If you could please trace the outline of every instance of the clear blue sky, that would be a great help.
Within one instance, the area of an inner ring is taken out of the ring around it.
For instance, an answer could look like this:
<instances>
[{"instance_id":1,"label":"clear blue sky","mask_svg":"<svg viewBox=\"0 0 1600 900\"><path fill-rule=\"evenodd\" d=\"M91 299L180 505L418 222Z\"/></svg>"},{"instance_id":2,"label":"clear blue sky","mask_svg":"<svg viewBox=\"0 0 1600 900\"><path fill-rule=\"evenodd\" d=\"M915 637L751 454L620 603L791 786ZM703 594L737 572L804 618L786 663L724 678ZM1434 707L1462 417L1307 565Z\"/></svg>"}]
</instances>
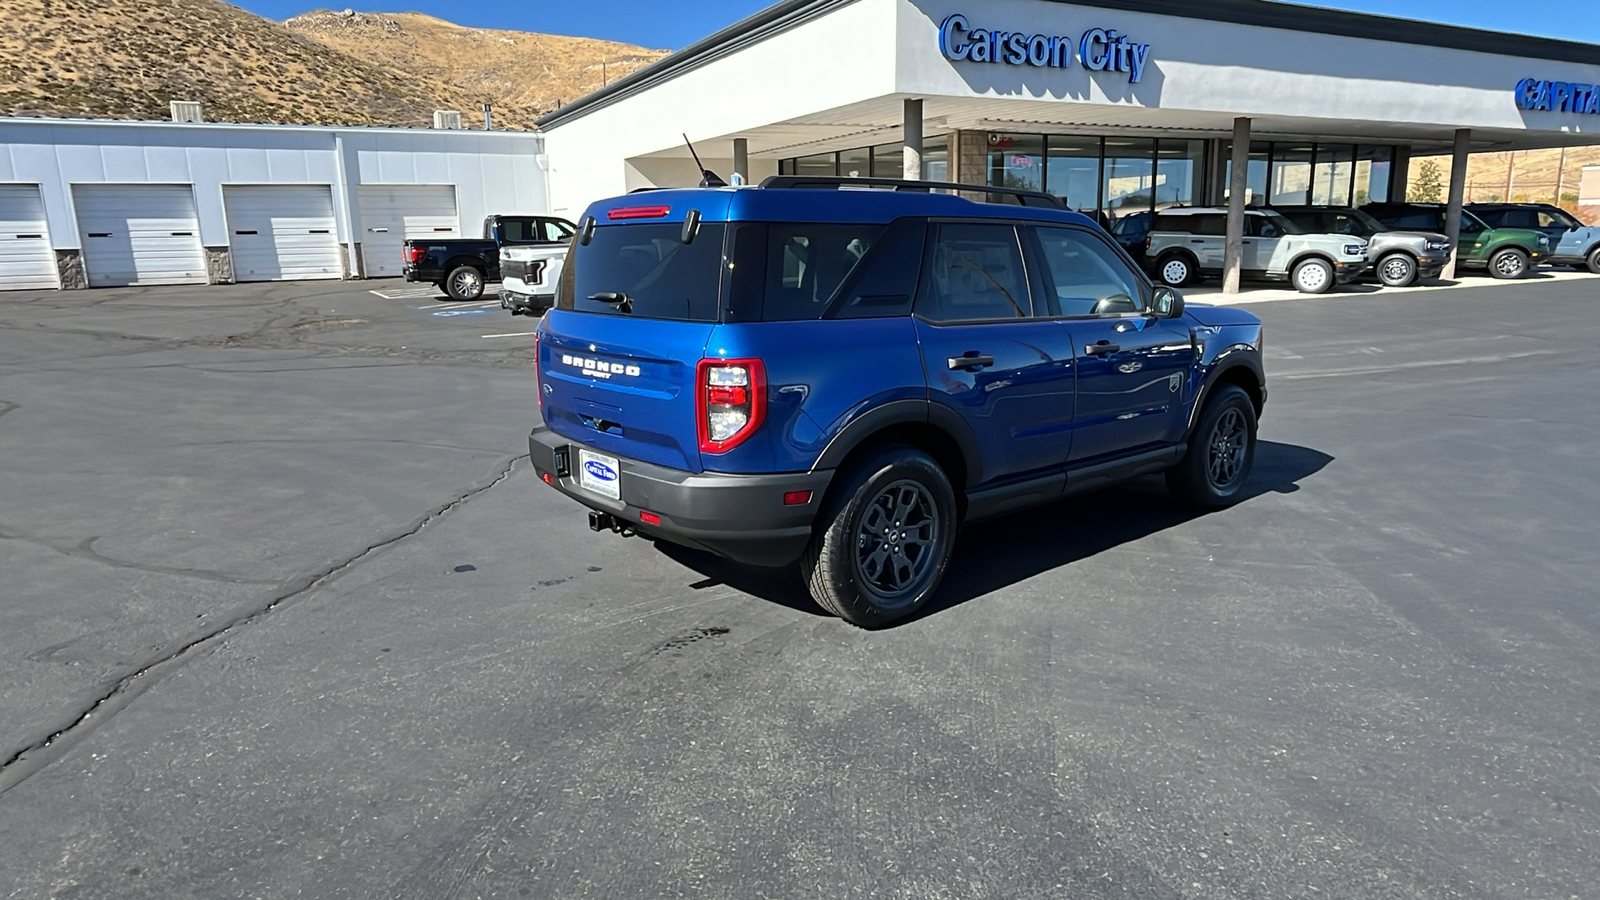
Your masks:
<instances>
[{"instance_id":1,"label":"clear blue sky","mask_svg":"<svg viewBox=\"0 0 1600 900\"><path fill-rule=\"evenodd\" d=\"M501 28L610 39L660 49L679 49L771 4L768 0L580 0L571 3L554 0L330 0L321 1L336 9L350 6L361 11L419 11L466 26ZM1595 16L1597 0L1539 0L1532 2L1473 0L1347 0L1337 3L1290 0L1304 5L1323 6L1595 43L1600 43L1600 16ZM232 0L236 5L277 21L318 7L319 0Z\"/></svg>"}]
</instances>

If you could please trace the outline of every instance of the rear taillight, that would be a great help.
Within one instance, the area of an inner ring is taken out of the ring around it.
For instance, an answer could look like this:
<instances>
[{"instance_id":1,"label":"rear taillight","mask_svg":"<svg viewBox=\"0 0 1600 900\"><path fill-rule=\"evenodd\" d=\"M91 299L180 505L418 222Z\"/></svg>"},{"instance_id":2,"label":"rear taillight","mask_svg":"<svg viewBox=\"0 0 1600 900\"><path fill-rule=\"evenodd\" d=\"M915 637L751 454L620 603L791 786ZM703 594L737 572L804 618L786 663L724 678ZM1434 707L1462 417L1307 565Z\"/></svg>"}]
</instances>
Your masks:
<instances>
[{"instance_id":1,"label":"rear taillight","mask_svg":"<svg viewBox=\"0 0 1600 900\"><path fill-rule=\"evenodd\" d=\"M704 453L723 453L742 443L762 425L766 410L766 378L764 364L760 359L702 359L697 367L697 414L700 450Z\"/></svg>"},{"instance_id":2,"label":"rear taillight","mask_svg":"<svg viewBox=\"0 0 1600 900\"><path fill-rule=\"evenodd\" d=\"M421 246L406 246L403 251L403 256L406 263L413 264L420 263L426 254L425 248Z\"/></svg>"}]
</instances>

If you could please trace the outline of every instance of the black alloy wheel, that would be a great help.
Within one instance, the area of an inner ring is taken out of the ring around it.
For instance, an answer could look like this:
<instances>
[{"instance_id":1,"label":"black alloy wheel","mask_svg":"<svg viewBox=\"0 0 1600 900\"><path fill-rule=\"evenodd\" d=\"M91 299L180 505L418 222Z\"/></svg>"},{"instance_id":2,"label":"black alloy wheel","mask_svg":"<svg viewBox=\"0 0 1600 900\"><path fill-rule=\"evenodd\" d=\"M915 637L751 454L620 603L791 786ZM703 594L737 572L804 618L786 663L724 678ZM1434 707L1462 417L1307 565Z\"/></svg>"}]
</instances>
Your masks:
<instances>
[{"instance_id":1,"label":"black alloy wheel","mask_svg":"<svg viewBox=\"0 0 1600 900\"><path fill-rule=\"evenodd\" d=\"M1493 253L1489 263L1489 272L1495 278L1505 280L1512 280L1521 278L1529 272L1531 265L1529 257L1525 252L1517 248L1505 248Z\"/></svg>"},{"instance_id":2,"label":"black alloy wheel","mask_svg":"<svg viewBox=\"0 0 1600 900\"><path fill-rule=\"evenodd\" d=\"M1185 459L1166 473L1169 489L1181 500L1204 509L1220 509L1241 500L1253 466L1257 441L1257 419L1254 405L1248 393L1236 385L1223 385L1211 395L1190 437Z\"/></svg>"},{"instance_id":3,"label":"black alloy wheel","mask_svg":"<svg viewBox=\"0 0 1600 900\"><path fill-rule=\"evenodd\" d=\"M1409 286L1417 280L1418 270L1417 262L1405 253L1393 253L1380 260L1377 267L1377 273L1382 284L1387 287L1400 288Z\"/></svg>"},{"instance_id":4,"label":"black alloy wheel","mask_svg":"<svg viewBox=\"0 0 1600 900\"><path fill-rule=\"evenodd\" d=\"M812 541L801 561L801 572L814 599L823 608L858 626L875 627L908 616L924 605L937 588L949 561L958 524L955 494L946 474L934 459L919 449L899 444L881 446L840 474L819 515Z\"/></svg>"}]
</instances>

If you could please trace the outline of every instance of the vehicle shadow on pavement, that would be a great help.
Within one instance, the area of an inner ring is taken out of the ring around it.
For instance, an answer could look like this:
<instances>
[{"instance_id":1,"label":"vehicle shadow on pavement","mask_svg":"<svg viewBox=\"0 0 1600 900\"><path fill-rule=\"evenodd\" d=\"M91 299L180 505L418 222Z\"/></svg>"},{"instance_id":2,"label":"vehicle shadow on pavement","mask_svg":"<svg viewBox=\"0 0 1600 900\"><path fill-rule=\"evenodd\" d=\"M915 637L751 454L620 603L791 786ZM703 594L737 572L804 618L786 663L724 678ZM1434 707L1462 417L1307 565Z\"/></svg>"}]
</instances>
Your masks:
<instances>
[{"instance_id":1,"label":"vehicle shadow on pavement","mask_svg":"<svg viewBox=\"0 0 1600 900\"><path fill-rule=\"evenodd\" d=\"M1053 504L980 522L962 531L941 587L923 610L888 627L917 621L1035 576L1212 513L1195 510L1178 502L1167 490L1162 476L1151 476L1065 499ZM659 542L658 551L707 578L690 586L698 590L724 585L776 604L818 616L830 616L811 599L796 568L766 569L743 566L706 553ZM1268 493L1292 493L1299 490L1299 482L1319 472L1335 459L1325 453L1296 445L1261 440L1243 504Z\"/></svg>"}]
</instances>

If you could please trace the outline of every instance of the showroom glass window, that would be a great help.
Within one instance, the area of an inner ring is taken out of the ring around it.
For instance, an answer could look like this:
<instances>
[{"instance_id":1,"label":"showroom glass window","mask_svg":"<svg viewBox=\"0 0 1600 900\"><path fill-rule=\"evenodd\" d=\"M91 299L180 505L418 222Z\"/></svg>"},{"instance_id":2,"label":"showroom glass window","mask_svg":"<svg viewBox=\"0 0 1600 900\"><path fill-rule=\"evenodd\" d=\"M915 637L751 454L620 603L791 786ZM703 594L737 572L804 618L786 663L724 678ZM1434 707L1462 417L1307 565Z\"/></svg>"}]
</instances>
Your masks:
<instances>
[{"instance_id":1,"label":"showroom glass window","mask_svg":"<svg viewBox=\"0 0 1600 900\"><path fill-rule=\"evenodd\" d=\"M1269 171L1271 167L1271 155L1272 145L1268 142L1252 142L1246 169L1246 205L1257 206L1265 205ZM1223 203L1227 202L1232 182L1232 141L1223 141L1222 152L1226 163L1223 182L1219 187L1218 193Z\"/></svg>"},{"instance_id":2,"label":"showroom glass window","mask_svg":"<svg viewBox=\"0 0 1600 900\"><path fill-rule=\"evenodd\" d=\"M839 152L839 158L837 175L847 177L870 177L871 169L871 147L863 147Z\"/></svg>"},{"instance_id":3,"label":"showroom glass window","mask_svg":"<svg viewBox=\"0 0 1600 900\"><path fill-rule=\"evenodd\" d=\"M1151 211L1153 204L1155 173L1155 143L1153 139L1106 138L1105 148L1102 209L1107 220L1113 222L1125 215Z\"/></svg>"},{"instance_id":4,"label":"showroom glass window","mask_svg":"<svg viewBox=\"0 0 1600 900\"><path fill-rule=\"evenodd\" d=\"M950 182L948 139L945 135L935 138L925 138L923 150L922 167L924 181Z\"/></svg>"},{"instance_id":5,"label":"showroom glass window","mask_svg":"<svg viewBox=\"0 0 1600 900\"><path fill-rule=\"evenodd\" d=\"M1100 174L1101 142L1100 138L1051 135L1047 139L1045 191L1061 199L1072 209L1091 214L1100 207L1099 191L1101 178Z\"/></svg>"},{"instance_id":6,"label":"showroom glass window","mask_svg":"<svg viewBox=\"0 0 1600 900\"><path fill-rule=\"evenodd\" d=\"M1322 206L1345 205L1349 204L1354 170L1354 147L1350 145L1329 145L1319 144L1316 149L1312 181L1312 204Z\"/></svg>"},{"instance_id":7,"label":"showroom glass window","mask_svg":"<svg viewBox=\"0 0 1600 900\"><path fill-rule=\"evenodd\" d=\"M877 178L902 178L904 174L904 154L903 145L899 143L876 145L871 150L871 176Z\"/></svg>"},{"instance_id":8,"label":"showroom glass window","mask_svg":"<svg viewBox=\"0 0 1600 900\"><path fill-rule=\"evenodd\" d=\"M1385 202L1389 199L1392 174L1394 148L1389 146L1357 145L1355 152L1355 176L1353 205L1360 206L1372 202Z\"/></svg>"},{"instance_id":9,"label":"showroom glass window","mask_svg":"<svg viewBox=\"0 0 1600 900\"><path fill-rule=\"evenodd\" d=\"M1205 173L1205 142L1200 140L1185 140L1163 139L1158 142L1155 184L1155 200L1157 210L1177 206L1198 206L1204 195Z\"/></svg>"},{"instance_id":10,"label":"showroom glass window","mask_svg":"<svg viewBox=\"0 0 1600 900\"><path fill-rule=\"evenodd\" d=\"M990 136L987 153L988 185L1036 191L1044 191L1044 137L1040 135L1012 134L995 134Z\"/></svg>"},{"instance_id":11,"label":"showroom glass window","mask_svg":"<svg viewBox=\"0 0 1600 900\"><path fill-rule=\"evenodd\" d=\"M1309 144L1290 145L1286 144L1274 144L1272 151L1271 186L1269 205L1303 205L1310 202L1314 147Z\"/></svg>"}]
</instances>

